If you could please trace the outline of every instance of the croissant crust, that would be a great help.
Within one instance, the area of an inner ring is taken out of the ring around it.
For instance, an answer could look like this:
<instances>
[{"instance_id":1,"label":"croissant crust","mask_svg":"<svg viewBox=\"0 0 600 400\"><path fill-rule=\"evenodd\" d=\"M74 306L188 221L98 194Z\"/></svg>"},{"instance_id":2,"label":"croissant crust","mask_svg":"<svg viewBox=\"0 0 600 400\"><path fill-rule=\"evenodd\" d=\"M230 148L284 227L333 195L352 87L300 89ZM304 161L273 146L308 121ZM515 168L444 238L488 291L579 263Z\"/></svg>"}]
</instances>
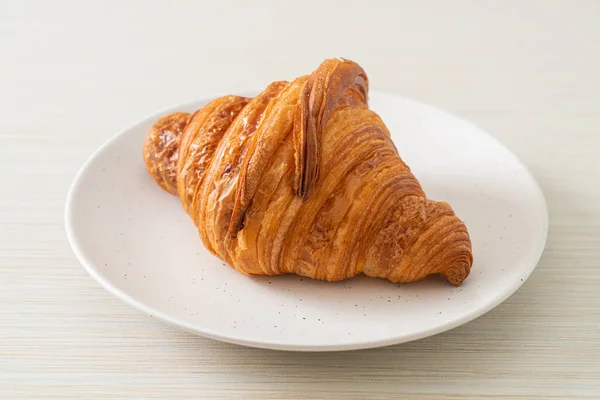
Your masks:
<instances>
[{"instance_id":1,"label":"croissant crust","mask_svg":"<svg viewBox=\"0 0 600 400\"><path fill-rule=\"evenodd\" d=\"M437 273L457 287L468 277L473 260L470 238L466 227L447 203L428 200L419 183L399 155L387 128L379 116L368 108L368 77L357 63L343 59L327 59L312 73L292 80L273 82L256 97L224 96L214 100L192 114L177 112L164 116L153 125L146 137L143 154L147 169L159 186L179 198L184 209L192 219L206 248L240 272L249 275L274 275L292 273L326 281L340 281L360 274L387 279L396 283L414 282Z\"/></svg>"}]
</instances>

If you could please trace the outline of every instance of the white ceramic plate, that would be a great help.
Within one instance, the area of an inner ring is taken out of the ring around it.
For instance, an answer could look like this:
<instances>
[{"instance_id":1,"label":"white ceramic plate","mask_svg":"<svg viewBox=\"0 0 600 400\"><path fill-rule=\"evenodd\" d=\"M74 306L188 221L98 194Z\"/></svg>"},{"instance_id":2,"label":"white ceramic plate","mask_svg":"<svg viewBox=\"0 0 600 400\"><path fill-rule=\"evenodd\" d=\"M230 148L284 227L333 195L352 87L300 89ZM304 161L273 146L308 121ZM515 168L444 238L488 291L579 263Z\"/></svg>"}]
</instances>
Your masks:
<instances>
[{"instance_id":1,"label":"white ceramic plate","mask_svg":"<svg viewBox=\"0 0 600 400\"><path fill-rule=\"evenodd\" d=\"M474 262L471 274L458 289L439 279L428 279L417 283L398 285L382 280L360 277L337 283L328 283L292 276L250 278L236 272L205 250L195 228L176 198L161 190L146 171L142 156L143 141L148 130L156 119L168 112L179 110L190 112L203 106L207 99L161 111L119 133L96 152L82 168L71 187L66 206L66 229L74 252L87 271L110 292L135 307L173 325L206 337L249 346L286 350L313 351L346 350L382 346L414 340L445 331L474 319L501 303L521 286L536 266L546 242L548 221L545 199L533 177L514 155L489 135L472 125L437 109L394 95L370 92L370 107L383 118L402 157L411 168L430 198L449 202L459 217L465 221L472 239Z\"/></svg>"}]
</instances>

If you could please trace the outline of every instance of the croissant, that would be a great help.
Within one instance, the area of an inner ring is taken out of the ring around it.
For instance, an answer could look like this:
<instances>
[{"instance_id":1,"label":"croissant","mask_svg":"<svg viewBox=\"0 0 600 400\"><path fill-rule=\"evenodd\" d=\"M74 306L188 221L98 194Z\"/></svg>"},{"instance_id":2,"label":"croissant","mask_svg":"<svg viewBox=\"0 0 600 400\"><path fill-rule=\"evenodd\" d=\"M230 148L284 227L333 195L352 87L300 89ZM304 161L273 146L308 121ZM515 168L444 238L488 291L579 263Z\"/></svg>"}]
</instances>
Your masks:
<instances>
[{"instance_id":1,"label":"croissant","mask_svg":"<svg viewBox=\"0 0 600 400\"><path fill-rule=\"evenodd\" d=\"M148 132L143 149L145 165L157 184L166 191L179 197L183 208L195 223L204 246L212 253L245 275L275 275L292 273L320 280L339 281L361 274L388 279L396 283L414 282L437 273L453 285L459 286L469 274L473 259L470 238L466 227L447 203L428 200L420 185L400 156L382 119L368 108L368 77L357 63L344 59L327 59L309 75L301 76L290 82L277 80L254 98L231 95L215 99L194 113L174 112L159 119Z\"/></svg>"}]
</instances>

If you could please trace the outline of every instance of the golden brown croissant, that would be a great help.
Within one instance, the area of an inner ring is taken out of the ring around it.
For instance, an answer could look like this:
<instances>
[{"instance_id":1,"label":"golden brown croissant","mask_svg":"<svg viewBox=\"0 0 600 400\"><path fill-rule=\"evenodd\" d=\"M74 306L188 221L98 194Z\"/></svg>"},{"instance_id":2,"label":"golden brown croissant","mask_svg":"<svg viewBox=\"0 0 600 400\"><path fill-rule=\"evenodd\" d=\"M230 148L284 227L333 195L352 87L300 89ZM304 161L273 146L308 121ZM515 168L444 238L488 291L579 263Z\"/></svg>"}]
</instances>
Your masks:
<instances>
[{"instance_id":1,"label":"golden brown croissant","mask_svg":"<svg viewBox=\"0 0 600 400\"><path fill-rule=\"evenodd\" d=\"M419 183L399 156L383 120L367 106L368 78L359 64L347 60L327 59L313 73L288 82L274 82L254 98L227 96L217 98L193 114L175 112L158 120L148 133L144 147L144 159L149 172L163 189L179 197L185 210L193 220L207 249L242 273L249 275L272 275L293 273L321 280L336 281L363 274L400 283L417 281L431 274L440 274L453 285L460 285L469 274L472 262L471 243L467 229L448 204L427 199Z\"/></svg>"}]
</instances>

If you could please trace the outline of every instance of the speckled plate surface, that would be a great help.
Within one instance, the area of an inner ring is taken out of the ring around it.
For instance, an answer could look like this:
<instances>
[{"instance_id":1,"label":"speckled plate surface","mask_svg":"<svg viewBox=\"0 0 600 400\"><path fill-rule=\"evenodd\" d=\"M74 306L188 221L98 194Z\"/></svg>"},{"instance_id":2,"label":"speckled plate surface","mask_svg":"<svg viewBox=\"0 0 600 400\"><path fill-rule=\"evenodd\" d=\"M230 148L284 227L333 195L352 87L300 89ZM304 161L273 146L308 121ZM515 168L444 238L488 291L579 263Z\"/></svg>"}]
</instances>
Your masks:
<instances>
[{"instance_id":1,"label":"speckled plate surface","mask_svg":"<svg viewBox=\"0 0 600 400\"><path fill-rule=\"evenodd\" d=\"M437 109L394 95L370 92L370 107L383 118L402 157L411 168L430 198L449 202L468 227L473 243L474 263L471 274L460 288L454 288L441 279L431 278L418 283L398 285L386 281L361 277L338 283L329 283L293 276L250 278L236 272L205 250L195 228L176 198L161 190L146 172L142 156L143 141L149 128L158 117L175 110L192 112L207 102L203 100L163 110L120 132L96 152L80 170L69 192L66 208L66 228L74 253L89 273L107 290L133 306L159 319L203 336L243 345L284 350L311 351L348 350L389 345L426 337L466 323L495 307L517 290L534 270L545 245L548 223L547 209L542 192L532 176L514 155L488 134L466 122ZM257 91L239 93L252 96Z\"/></svg>"}]
</instances>

